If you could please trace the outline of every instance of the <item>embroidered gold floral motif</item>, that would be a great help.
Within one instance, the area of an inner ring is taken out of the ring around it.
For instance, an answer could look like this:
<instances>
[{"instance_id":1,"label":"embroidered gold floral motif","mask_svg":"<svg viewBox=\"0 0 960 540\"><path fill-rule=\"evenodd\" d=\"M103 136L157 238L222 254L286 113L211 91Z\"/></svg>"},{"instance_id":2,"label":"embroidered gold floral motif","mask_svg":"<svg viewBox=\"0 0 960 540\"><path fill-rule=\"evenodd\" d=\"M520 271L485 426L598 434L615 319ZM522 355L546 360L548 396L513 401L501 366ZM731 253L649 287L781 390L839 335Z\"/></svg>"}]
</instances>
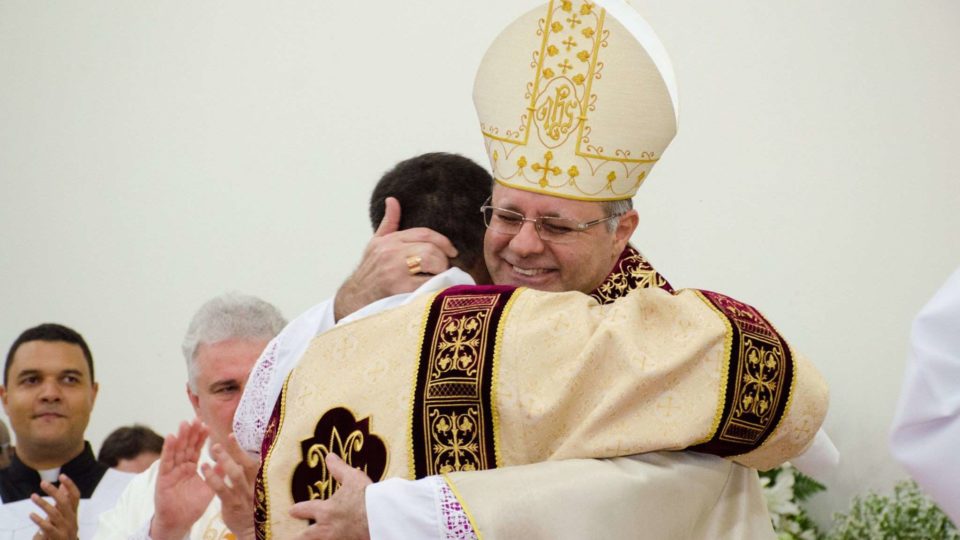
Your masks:
<instances>
[{"instance_id":1,"label":"embroidered gold floral motif","mask_svg":"<svg viewBox=\"0 0 960 540\"><path fill-rule=\"evenodd\" d=\"M635 289L652 288L663 288L669 291L672 290L664 277L657 272L643 257L640 253L632 248L628 247L618 264L599 287L590 294L602 304L609 303Z\"/></svg>"},{"instance_id":2,"label":"embroidered gold floral motif","mask_svg":"<svg viewBox=\"0 0 960 540\"><path fill-rule=\"evenodd\" d=\"M744 318L730 317L740 324L741 337L739 347L740 360L736 365L740 372L733 393L735 397L734 408L729 420L721 429L721 439L755 444L771 425L771 419L779 401L786 399L783 390L785 374L783 367L784 344L757 326L743 324Z\"/></svg>"},{"instance_id":3,"label":"embroidered gold floral motif","mask_svg":"<svg viewBox=\"0 0 960 540\"><path fill-rule=\"evenodd\" d=\"M749 414L754 416L762 421L771 409L771 404L776 394L778 387L777 377L779 373L782 360L781 351L777 349L762 349L748 338L745 342L747 360L742 378L743 390L735 415L739 418Z\"/></svg>"},{"instance_id":4,"label":"embroidered gold floral motif","mask_svg":"<svg viewBox=\"0 0 960 540\"><path fill-rule=\"evenodd\" d=\"M720 456L744 453L760 445L776 426L785 411L794 374L792 359L788 347L769 322L754 308L729 297L707 291L700 291L701 296L707 301L727 320L730 346L727 378L730 386L724 394L717 430L709 442L704 443L705 451L715 448L721 448Z\"/></svg>"},{"instance_id":5,"label":"embroidered gold floral motif","mask_svg":"<svg viewBox=\"0 0 960 540\"><path fill-rule=\"evenodd\" d=\"M262 474L262 468L258 475L258 480L255 484L254 502L255 506L254 511L254 520L256 539L261 540L267 538L266 527L266 517L268 514L268 510L266 494L264 483L260 480L259 475Z\"/></svg>"},{"instance_id":6,"label":"embroidered gold floral motif","mask_svg":"<svg viewBox=\"0 0 960 540\"><path fill-rule=\"evenodd\" d=\"M282 392L271 414L264 436L262 447L264 451L263 464L259 469L256 478L254 490L254 522L255 536L257 540L266 540L271 537L269 518L270 511L267 496L267 478L266 471L271 461L274 448L274 443L286 411L285 403L286 385L285 383Z\"/></svg>"},{"instance_id":7,"label":"embroidered gold floral motif","mask_svg":"<svg viewBox=\"0 0 960 540\"><path fill-rule=\"evenodd\" d=\"M413 462L412 473L416 478L448 472L489 469L496 466L495 432L492 389L497 326L504 306L511 297L513 289L488 293L457 294L452 292L441 293L434 301L427 313L412 409L411 432Z\"/></svg>"},{"instance_id":8,"label":"embroidered gold floral motif","mask_svg":"<svg viewBox=\"0 0 960 540\"><path fill-rule=\"evenodd\" d=\"M453 411L449 414L443 414L437 409L431 411L431 433L433 440L433 449L434 469L440 473L445 474L457 471L468 471L477 470L481 461L479 456L480 446L477 440L479 419L477 409L472 407L459 414Z\"/></svg>"},{"instance_id":9,"label":"embroidered gold floral motif","mask_svg":"<svg viewBox=\"0 0 960 540\"><path fill-rule=\"evenodd\" d=\"M479 332L487 315L486 313L480 313L475 316L458 318L448 317L442 324L442 331L438 348L438 358L431 379L438 379L445 373L455 370L462 372L469 376L476 376L476 366L478 359L480 342Z\"/></svg>"}]
</instances>

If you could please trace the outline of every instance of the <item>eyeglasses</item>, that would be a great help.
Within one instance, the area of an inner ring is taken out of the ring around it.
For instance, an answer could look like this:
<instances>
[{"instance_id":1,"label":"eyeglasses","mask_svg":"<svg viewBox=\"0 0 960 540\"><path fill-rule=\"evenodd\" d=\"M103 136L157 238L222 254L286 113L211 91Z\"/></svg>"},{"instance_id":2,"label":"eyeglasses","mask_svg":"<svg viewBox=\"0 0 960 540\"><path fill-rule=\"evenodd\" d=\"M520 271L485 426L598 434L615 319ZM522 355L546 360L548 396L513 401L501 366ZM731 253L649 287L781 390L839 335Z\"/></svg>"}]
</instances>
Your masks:
<instances>
[{"instance_id":1,"label":"eyeglasses","mask_svg":"<svg viewBox=\"0 0 960 540\"><path fill-rule=\"evenodd\" d=\"M518 212L492 206L484 205L480 209L483 214L486 227L502 234L515 235L521 231L524 222L533 222L539 238L543 241L556 244L570 243L578 237L575 233L582 233L591 227L617 218L623 215L622 213L587 222L579 222L567 218L548 216L529 218Z\"/></svg>"}]
</instances>

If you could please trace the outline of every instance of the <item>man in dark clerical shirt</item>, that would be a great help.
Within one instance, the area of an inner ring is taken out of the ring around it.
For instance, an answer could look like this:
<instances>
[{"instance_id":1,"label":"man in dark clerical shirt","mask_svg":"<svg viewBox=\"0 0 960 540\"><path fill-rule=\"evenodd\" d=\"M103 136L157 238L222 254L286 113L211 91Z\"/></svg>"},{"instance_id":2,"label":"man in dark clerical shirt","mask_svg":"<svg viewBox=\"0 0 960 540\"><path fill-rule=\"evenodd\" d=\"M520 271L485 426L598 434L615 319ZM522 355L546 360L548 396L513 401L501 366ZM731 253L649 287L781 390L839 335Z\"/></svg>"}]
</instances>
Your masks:
<instances>
[{"instance_id":1,"label":"man in dark clerical shirt","mask_svg":"<svg viewBox=\"0 0 960 540\"><path fill-rule=\"evenodd\" d=\"M0 533L12 531L14 538L38 530L48 536L62 535L83 538L91 536L100 510L111 507L131 475L110 470L96 460L89 443L83 439L98 390L94 377L92 355L82 336L74 330L58 324L43 324L23 332L14 342L7 354L0 396L16 440L16 451L9 466L0 472Z\"/></svg>"},{"instance_id":2,"label":"man in dark clerical shirt","mask_svg":"<svg viewBox=\"0 0 960 540\"><path fill-rule=\"evenodd\" d=\"M0 422L0 469L6 468L10 464L10 460L12 453L12 443L7 426L1 419Z\"/></svg>"}]
</instances>

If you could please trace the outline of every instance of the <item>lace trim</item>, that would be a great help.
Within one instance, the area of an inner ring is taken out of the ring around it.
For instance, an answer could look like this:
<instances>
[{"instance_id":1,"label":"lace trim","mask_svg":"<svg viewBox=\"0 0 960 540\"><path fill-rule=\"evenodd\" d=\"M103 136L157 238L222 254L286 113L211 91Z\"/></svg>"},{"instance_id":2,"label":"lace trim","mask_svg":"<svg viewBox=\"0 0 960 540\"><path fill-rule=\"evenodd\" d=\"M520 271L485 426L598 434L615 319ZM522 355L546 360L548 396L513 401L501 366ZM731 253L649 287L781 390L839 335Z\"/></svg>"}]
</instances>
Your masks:
<instances>
[{"instance_id":1,"label":"lace trim","mask_svg":"<svg viewBox=\"0 0 960 540\"><path fill-rule=\"evenodd\" d=\"M245 389L237 408L234 421L234 434L241 447L247 451L259 455L261 450L261 446L274 404L268 403L267 397L271 395L270 388L277 362L277 352L279 348L279 339L275 338L268 345L250 373Z\"/></svg>"},{"instance_id":2,"label":"lace trim","mask_svg":"<svg viewBox=\"0 0 960 540\"><path fill-rule=\"evenodd\" d=\"M469 519L455 495L446 482L441 481L439 484L439 501L441 513L441 526L443 530L443 540L478 540L478 536L475 533L470 523Z\"/></svg>"}]
</instances>

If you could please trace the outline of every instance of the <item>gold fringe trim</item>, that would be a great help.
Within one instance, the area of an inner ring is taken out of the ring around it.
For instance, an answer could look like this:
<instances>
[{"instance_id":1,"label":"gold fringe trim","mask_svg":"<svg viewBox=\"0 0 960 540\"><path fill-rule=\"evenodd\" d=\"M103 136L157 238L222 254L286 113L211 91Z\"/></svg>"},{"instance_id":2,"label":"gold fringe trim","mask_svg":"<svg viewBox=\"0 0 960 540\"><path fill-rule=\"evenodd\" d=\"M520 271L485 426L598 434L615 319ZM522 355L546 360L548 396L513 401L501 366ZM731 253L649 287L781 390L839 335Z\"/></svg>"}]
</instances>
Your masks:
<instances>
[{"instance_id":1,"label":"gold fringe trim","mask_svg":"<svg viewBox=\"0 0 960 540\"><path fill-rule=\"evenodd\" d=\"M721 362L721 367L720 390L718 398L718 407L712 425L711 429L704 439L700 440L693 445L705 444L712 440L715 435L718 431L721 422L726 401L726 396L728 391L730 362L732 352L733 338L733 332L732 325L726 315L722 312L699 291L693 289L693 293L713 311L723 323L726 329L723 351L724 355Z\"/></svg>"},{"instance_id":2,"label":"gold fringe trim","mask_svg":"<svg viewBox=\"0 0 960 540\"><path fill-rule=\"evenodd\" d=\"M512 309L517 298L526 289L522 287L515 290L500 314L498 327L495 340L492 364L492 369L490 403L493 426L494 452L495 466L499 467L503 463L501 453L500 419L497 394L497 390L499 383L499 367L503 336L504 329L506 325L506 321Z\"/></svg>"},{"instance_id":3,"label":"gold fringe trim","mask_svg":"<svg viewBox=\"0 0 960 540\"><path fill-rule=\"evenodd\" d=\"M478 540L482 540L483 537L477 525L477 522L469 510L464 499L455 486L451 478L447 474L443 474L442 477L457 499L472 528Z\"/></svg>"},{"instance_id":4,"label":"gold fringe trim","mask_svg":"<svg viewBox=\"0 0 960 540\"><path fill-rule=\"evenodd\" d=\"M414 437L414 424L413 413L416 401L417 395L416 391L421 361L421 354L423 349L427 324L431 310L436 298L443 291L439 291L431 295L425 307L420 326L420 337L417 349L417 359L413 367L411 377L412 382L411 387L410 403L407 417L408 419L406 432L408 437L408 479L412 480L416 479Z\"/></svg>"}]
</instances>

